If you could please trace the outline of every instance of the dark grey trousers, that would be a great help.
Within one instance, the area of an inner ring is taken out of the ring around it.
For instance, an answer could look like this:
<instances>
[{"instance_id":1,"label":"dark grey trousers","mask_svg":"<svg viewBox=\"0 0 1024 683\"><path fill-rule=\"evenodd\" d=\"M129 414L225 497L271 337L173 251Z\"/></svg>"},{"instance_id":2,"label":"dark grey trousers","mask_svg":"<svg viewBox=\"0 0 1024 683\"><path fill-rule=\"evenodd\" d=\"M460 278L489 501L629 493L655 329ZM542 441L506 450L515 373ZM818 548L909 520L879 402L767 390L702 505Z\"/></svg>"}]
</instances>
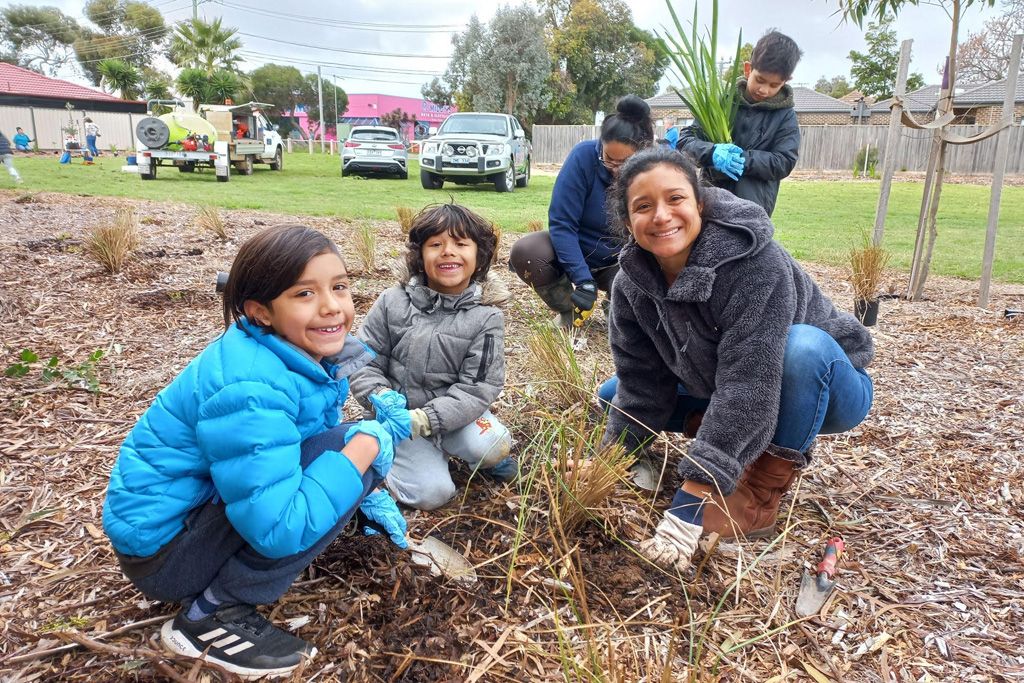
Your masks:
<instances>
[{"instance_id":1,"label":"dark grey trousers","mask_svg":"<svg viewBox=\"0 0 1024 683\"><path fill-rule=\"evenodd\" d=\"M341 517L333 528L307 550L284 558L272 559L261 555L238 534L226 516L224 503L218 500L197 508L186 518L183 530L155 554L147 557L127 556L117 552L123 573L148 598L171 602L187 600L209 588L213 596L225 604L267 604L275 602L286 592L300 573L339 535L358 508L358 504ZM354 423L346 423L308 439L301 444L301 465L304 469L326 450L341 451L345 434ZM363 476L363 498L382 482L371 467Z\"/></svg>"},{"instance_id":2,"label":"dark grey trousers","mask_svg":"<svg viewBox=\"0 0 1024 683\"><path fill-rule=\"evenodd\" d=\"M548 231L539 231L521 237L513 244L509 257L509 266L521 280L535 288L550 285L564 278L568 283L568 278L555 253ZM619 268L617 263L603 268L591 268L591 273L599 289L608 293Z\"/></svg>"}]
</instances>

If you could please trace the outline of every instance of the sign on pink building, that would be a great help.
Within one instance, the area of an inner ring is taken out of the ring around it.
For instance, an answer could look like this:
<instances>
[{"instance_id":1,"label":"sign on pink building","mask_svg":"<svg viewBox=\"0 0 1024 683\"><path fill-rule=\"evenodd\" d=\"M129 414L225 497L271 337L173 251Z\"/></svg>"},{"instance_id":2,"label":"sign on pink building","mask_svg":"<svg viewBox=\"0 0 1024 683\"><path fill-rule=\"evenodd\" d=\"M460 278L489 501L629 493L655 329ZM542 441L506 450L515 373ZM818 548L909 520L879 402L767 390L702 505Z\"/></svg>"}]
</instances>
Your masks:
<instances>
[{"instance_id":1,"label":"sign on pink building","mask_svg":"<svg viewBox=\"0 0 1024 683\"><path fill-rule=\"evenodd\" d=\"M442 106L422 99L375 94L350 94L348 107L344 114L344 118L375 118L398 109L421 122L433 127L440 125L451 113L457 111L456 107Z\"/></svg>"}]
</instances>

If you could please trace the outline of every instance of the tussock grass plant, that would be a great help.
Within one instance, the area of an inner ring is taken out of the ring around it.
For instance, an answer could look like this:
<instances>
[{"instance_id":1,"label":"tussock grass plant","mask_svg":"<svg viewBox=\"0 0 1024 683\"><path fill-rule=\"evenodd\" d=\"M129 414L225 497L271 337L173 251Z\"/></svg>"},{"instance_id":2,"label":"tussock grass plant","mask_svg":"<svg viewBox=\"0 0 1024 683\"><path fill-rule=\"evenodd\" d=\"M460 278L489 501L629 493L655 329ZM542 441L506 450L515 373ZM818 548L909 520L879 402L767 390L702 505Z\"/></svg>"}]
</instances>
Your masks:
<instances>
[{"instance_id":1,"label":"tussock grass plant","mask_svg":"<svg viewBox=\"0 0 1024 683\"><path fill-rule=\"evenodd\" d=\"M527 223L526 227L528 232L540 232L543 228L543 221L539 220L532 220Z\"/></svg>"},{"instance_id":2,"label":"tussock grass plant","mask_svg":"<svg viewBox=\"0 0 1024 683\"><path fill-rule=\"evenodd\" d=\"M404 235L408 236L411 229L414 216L414 212L410 207L400 206L396 208L396 215L402 231Z\"/></svg>"},{"instance_id":3,"label":"tussock grass plant","mask_svg":"<svg viewBox=\"0 0 1024 683\"><path fill-rule=\"evenodd\" d=\"M879 245L873 245L866 233L859 247L853 248L850 252L850 282L853 288L855 298L869 301L877 299L883 274L889 259L889 254Z\"/></svg>"},{"instance_id":4,"label":"tussock grass plant","mask_svg":"<svg viewBox=\"0 0 1024 683\"><path fill-rule=\"evenodd\" d=\"M196 225L201 231L211 233L220 240L226 240L228 237L226 229L226 225L217 208L211 205L201 207L196 217Z\"/></svg>"},{"instance_id":5,"label":"tussock grass plant","mask_svg":"<svg viewBox=\"0 0 1024 683\"><path fill-rule=\"evenodd\" d=\"M376 270L376 252L377 236L371 224L365 223L360 223L355 229L355 233L354 248L364 267L364 271L371 272Z\"/></svg>"},{"instance_id":6,"label":"tussock grass plant","mask_svg":"<svg viewBox=\"0 0 1024 683\"><path fill-rule=\"evenodd\" d=\"M114 222L101 225L95 228L85 243L85 252L102 266L108 273L119 273L141 242L141 236L138 221L132 206L125 206L117 210Z\"/></svg>"},{"instance_id":7,"label":"tussock grass plant","mask_svg":"<svg viewBox=\"0 0 1024 683\"><path fill-rule=\"evenodd\" d=\"M674 88L703 130L709 141L716 143L731 143L731 128L738 106L736 85L724 78L718 62L718 1L714 0L712 7L712 20L703 40L698 31L697 3L694 3L693 17L689 33L685 30L670 0L665 0L673 21L676 36L667 29L663 31L661 45L674 67L679 86ZM735 53L728 68L724 70L725 75L739 73L742 32L737 40Z\"/></svg>"},{"instance_id":8,"label":"tussock grass plant","mask_svg":"<svg viewBox=\"0 0 1024 683\"><path fill-rule=\"evenodd\" d=\"M586 405L590 399L594 382L593 377L586 381L576 355L571 334L542 320L536 319L530 322L531 333L527 340L527 346L535 360L534 366L536 373L533 379L540 384L542 393L548 394L557 404L567 408L580 404Z\"/></svg>"},{"instance_id":9,"label":"tussock grass plant","mask_svg":"<svg viewBox=\"0 0 1024 683\"><path fill-rule=\"evenodd\" d=\"M492 257L492 264L498 262L500 254L503 232L501 227L495 224L492 224L493 231L496 239L496 245Z\"/></svg>"}]
</instances>

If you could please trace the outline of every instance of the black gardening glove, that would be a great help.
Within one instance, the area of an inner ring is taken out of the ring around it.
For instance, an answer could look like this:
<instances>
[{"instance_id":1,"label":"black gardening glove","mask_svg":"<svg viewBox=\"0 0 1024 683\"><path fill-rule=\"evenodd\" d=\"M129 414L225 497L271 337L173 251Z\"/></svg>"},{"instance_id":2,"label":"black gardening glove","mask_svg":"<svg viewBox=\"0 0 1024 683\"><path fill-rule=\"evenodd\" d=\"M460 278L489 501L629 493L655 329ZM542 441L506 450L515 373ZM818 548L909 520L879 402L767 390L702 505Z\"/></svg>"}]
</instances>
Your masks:
<instances>
[{"instance_id":1,"label":"black gardening glove","mask_svg":"<svg viewBox=\"0 0 1024 683\"><path fill-rule=\"evenodd\" d=\"M571 296L574 307L580 312L589 311L594 307L597 299L597 286L595 282L591 280L582 283L576 286Z\"/></svg>"}]
</instances>

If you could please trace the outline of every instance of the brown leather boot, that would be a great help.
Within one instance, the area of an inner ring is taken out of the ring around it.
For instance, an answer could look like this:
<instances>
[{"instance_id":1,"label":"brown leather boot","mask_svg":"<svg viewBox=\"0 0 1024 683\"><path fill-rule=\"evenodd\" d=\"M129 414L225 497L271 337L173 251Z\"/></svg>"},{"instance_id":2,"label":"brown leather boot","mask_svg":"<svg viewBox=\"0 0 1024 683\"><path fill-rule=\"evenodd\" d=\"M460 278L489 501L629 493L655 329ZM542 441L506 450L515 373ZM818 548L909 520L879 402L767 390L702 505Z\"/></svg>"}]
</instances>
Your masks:
<instances>
[{"instance_id":1,"label":"brown leather boot","mask_svg":"<svg viewBox=\"0 0 1024 683\"><path fill-rule=\"evenodd\" d=\"M766 451L742 474L734 492L723 499L720 495L714 494L704 508L703 526L705 533L717 532L722 538L729 539L739 536L754 538L769 536L774 534L781 498L794 482L797 475L794 462L776 456Z\"/></svg>"}]
</instances>

